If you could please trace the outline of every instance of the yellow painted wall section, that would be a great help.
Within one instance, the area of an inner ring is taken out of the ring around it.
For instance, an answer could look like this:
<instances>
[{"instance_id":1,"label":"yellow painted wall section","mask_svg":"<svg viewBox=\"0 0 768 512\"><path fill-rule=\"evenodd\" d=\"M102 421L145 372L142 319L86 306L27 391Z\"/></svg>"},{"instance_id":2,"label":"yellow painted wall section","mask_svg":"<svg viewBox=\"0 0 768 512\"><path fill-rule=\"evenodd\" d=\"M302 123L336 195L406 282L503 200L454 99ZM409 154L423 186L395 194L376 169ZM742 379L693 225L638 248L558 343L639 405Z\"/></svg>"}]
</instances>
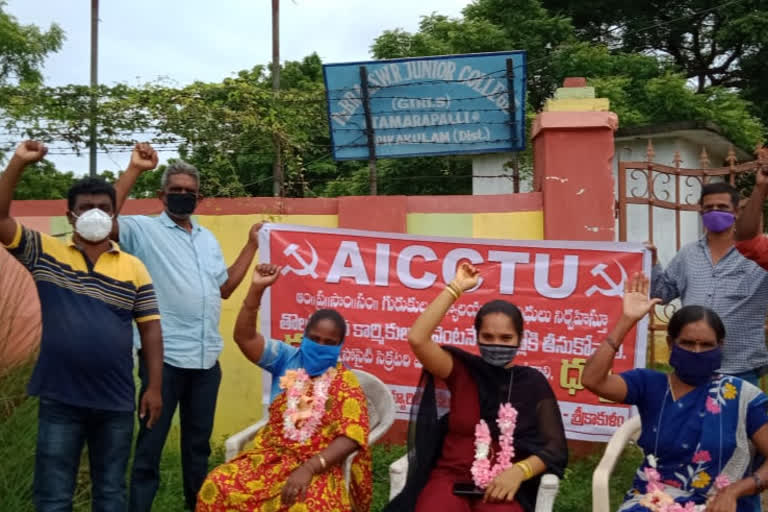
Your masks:
<instances>
[{"instance_id":1,"label":"yellow painted wall section","mask_svg":"<svg viewBox=\"0 0 768 512\"><path fill-rule=\"evenodd\" d=\"M472 214L429 213L412 213L407 215L407 230L408 234L431 236L472 237Z\"/></svg>"},{"instance_id":2,"label":"yellow painted wall section","mask_svg":"<svg viewBox=\"0 0 768 512\"><path fill-rule=\"evenodd\" d=\"M59 216L55 217L50 217L50 230L49 234L54 235L61 235L67 233L71 234L73 231L73 227L69 222L66 216ZM61 237L62 240L66 239L66 237Z\"/></svg>"},{"instance_id":3,"label":"yellow painted wall section","mask_svg":"<svg viewBox=\"0 0 768 512\"><path fill-rule=\"evenodd\" d=\"M262 417L261 394L262 371L243 356L233 339L233 331L237 315L247 292L251 278L252 270L249 271L242 283L222 306L220 329L224 342L224 349L220 358L222 370L222 380L218 396L217 409L212 440L212 444L222 444L227 437L258 421ZM247 239L251 226L258 222L276 222L291 224L333 228L338 226L338 218L334 215L292 215L276 216L267 215L245 215L197 216L198 223L212 231L220 242L226 263L230 265L234 262ZM258 256L254 260L254 267Z\"/></svg>"},{"instance_id":4,"label":"yellow painted wall section","mask_svg":"<svg viewBox=\"0 0 768 512\"><path fill-rule=\"evenodd\" d=\"M473 237L478 238L504 239L517 240L543 240L543 211L529 211L527 212L493 213L473 214Z\"/></svg>"},{"instance_id":5,"label":"yellow painted wall section","mask_svg":"<svg viewBox=\"0 0 768 512\"><path fill-rule=\"evenodd\" d=\"M544 112L555 112L576 111L580 112L593 111L606 112L610 111L610 103L608 98L593 98L591 99L548 99L544 108Z\"/></svg>"}]
</instances>

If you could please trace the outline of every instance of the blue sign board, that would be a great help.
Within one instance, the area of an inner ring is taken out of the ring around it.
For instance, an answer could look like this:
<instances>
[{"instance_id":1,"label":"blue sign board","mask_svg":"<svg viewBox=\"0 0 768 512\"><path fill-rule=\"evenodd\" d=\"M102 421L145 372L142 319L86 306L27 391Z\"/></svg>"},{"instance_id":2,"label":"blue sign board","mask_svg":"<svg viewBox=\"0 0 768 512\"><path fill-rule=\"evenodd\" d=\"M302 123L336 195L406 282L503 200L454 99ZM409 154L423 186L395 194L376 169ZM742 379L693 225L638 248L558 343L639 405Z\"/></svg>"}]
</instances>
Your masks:
<instances>
[{"instance_id":1,"label":"blue sign board","mask_svg":"<svg viewBox=\"0 0 768 512\"><path fill-rule=\"evenodd\" d=\"M526 52L515 51L330 64L323 66L328 105L330 130L335 160L367 160L370 156L367 122L371 124L376 158L410 157L415 156L519 151L525 148L525 108ZM361 66L367 71L369 117L364 108L364 91L361 85ZM509 60L512 73L507 72ZM514 98L513 105L510 109L510 98Z\"/></svg>"}]
</instances>

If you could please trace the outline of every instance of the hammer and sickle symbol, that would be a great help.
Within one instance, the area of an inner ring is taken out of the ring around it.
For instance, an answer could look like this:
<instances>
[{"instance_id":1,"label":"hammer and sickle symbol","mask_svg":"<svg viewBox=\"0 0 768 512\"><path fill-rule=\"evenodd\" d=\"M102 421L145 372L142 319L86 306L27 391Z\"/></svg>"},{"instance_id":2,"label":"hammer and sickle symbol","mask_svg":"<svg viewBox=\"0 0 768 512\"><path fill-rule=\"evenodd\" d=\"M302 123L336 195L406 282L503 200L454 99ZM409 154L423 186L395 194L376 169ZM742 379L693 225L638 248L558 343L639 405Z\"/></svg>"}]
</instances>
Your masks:
<instances>
[{"instance_id":1,"label":"hammer and sickle symbol","mask_svg":"<svg viewBox=\"0 0 768 512\"><path fill-rule=\"evenodd\" d=\"M311 262L308 262L303 258L299 252L299 246L293 243L289 244L282 253L286 256L291 257L299 264L299 268L295 268L288 265L285 265L281 272L282 276L290 272L300 276L310 275L314 278L318 277L316 270L319 258L317 252L310 242L306 242L310 249L312 254Z\"/></svg>"},{"instance_id":2,"label":"hammer and sickle symbol","mask_svg":"<svg viewBox=\"0 0 768 512\"><path fill-rule=\"evenodd\" d=\"M592 268L591 273L595 277L600 276L606 285L609 285L605 288L602 288L597 285L591 286L586 292L586 296L591 296L597 292L609 297L618 296L622 296L624 284L627 278L627 274L623 266L618 261L614 260L614 262L619 267L621 274L621 279L617 284L605 271L608 267L605 263L600 263Z\"/></svg>"}]
</instances>

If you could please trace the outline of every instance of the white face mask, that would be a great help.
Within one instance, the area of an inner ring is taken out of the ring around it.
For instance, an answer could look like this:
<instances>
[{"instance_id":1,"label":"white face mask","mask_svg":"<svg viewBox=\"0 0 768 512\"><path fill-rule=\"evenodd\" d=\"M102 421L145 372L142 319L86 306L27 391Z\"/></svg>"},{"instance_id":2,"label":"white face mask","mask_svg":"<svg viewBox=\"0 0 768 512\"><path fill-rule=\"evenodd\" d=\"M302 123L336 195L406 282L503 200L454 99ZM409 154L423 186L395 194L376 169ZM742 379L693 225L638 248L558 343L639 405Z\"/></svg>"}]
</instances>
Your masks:
<instances>
[{"instance_id":1,"label":"white face mask","mask_svg":"<svg viewBox=\"0 0 768 512\"><path fill-rule=\"evenodd\" d=\"M76 219L75 230L82 238L91 242L99 242L107 238L112 230L113 222L113 217L98 208L92 208L79 216L72 214Z\"/></svg>"}]
</instances>

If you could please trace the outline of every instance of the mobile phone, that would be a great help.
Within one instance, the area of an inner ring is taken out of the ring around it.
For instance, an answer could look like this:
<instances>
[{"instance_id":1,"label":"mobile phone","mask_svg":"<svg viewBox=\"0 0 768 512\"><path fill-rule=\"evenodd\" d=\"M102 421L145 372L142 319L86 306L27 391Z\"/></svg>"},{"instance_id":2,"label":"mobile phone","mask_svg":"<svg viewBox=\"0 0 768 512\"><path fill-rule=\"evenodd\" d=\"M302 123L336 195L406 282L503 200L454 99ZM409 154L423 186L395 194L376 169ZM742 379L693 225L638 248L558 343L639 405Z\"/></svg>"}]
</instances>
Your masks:
<instances>
[{"instance_id":1,"label":"mobile phone","mask_svg":"<svg viewBox=\"0 0 768 512\"><path fill-rule=\"evenodd\" d=\"M485 491L475 486L475 484L471 482L467 483L462 482L458 482L453 484L453 494L458 496L471 497L482 497L485 495Z\"/></svg>"}]
</instances>

